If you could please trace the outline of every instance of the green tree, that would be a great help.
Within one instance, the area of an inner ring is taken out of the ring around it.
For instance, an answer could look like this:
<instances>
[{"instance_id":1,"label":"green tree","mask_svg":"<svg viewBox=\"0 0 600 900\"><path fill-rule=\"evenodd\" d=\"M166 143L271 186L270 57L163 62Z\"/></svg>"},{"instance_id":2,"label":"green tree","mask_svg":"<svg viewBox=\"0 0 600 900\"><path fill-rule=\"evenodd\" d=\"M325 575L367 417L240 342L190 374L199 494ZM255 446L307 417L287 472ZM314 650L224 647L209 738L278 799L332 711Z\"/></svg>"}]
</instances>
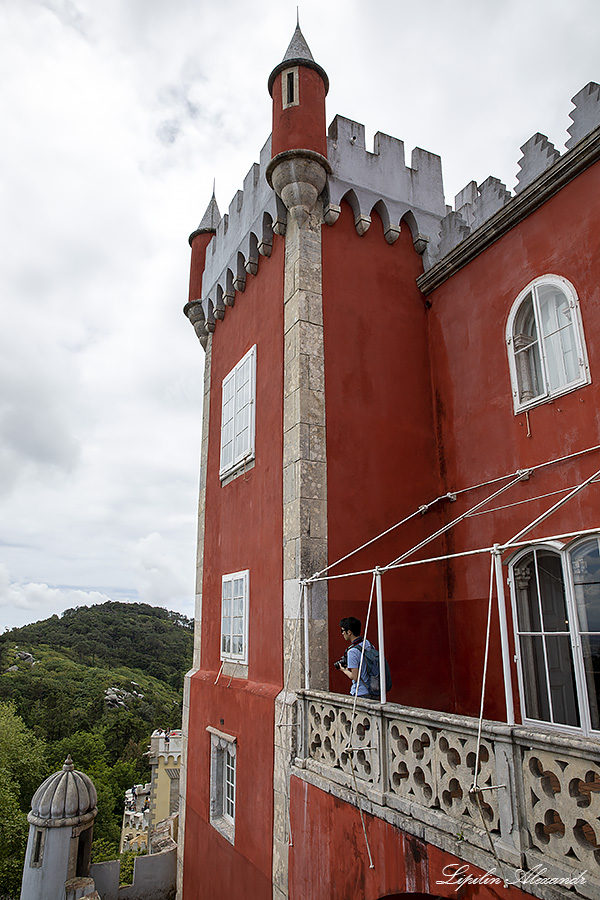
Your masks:
<instances>
[{"instance_id":1,"label":"green tree","mask_svg":"<svg viewBox=\"0 0 600 900\"><path fill-rule=\"evenodd\" d=\"M0 895L5 893L10 896L19 897L28 833L28 825L26 815L20 808L18 800L19 786L6 772L0 770Z\"/></svg>"},{"instance_id":2,"label":"green tree","mask_svg":"<svg viewBox=\"0 0 600 900\"><path fill-rule=\"evenodd\" d=\"M79 731L70 736L53 743L48 750L49 766L53 772L61 768L67 756L70 755L76 768L87 773L95 766L106 764L106 746L101 733L92 733Z\"/></svg>"},{"instance_id":3,"label":"green tree","mask_svg":"<svg viewBox=\"0 0 600 900\"><path fill-rule=\"evenodd\" d=\"M45 772L45 744L36 737L17 714L13 704L0 702L0 889L16 898L19 894L28 832L27 813L30 808L31 797L43 779Z\"/></svg>"}]
</instances>

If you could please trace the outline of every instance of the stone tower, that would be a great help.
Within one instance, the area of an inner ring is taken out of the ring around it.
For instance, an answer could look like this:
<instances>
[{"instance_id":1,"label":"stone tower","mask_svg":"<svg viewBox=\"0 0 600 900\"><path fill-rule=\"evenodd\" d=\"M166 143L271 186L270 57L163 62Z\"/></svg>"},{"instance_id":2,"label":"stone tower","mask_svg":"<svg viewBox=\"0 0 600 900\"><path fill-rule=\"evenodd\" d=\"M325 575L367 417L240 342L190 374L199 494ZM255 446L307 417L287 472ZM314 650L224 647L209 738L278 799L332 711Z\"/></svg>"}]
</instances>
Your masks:
<instances>
[{"instance_id":1,"label":"stone tower","mask_svg":"<svg viewBox=\"0 0 600 900\"><path fill-rule=\"evenodd\" d=\"M61 770L48 777L39 787L32 798L32 808L28 816L30 827L23 874L21 893L22 900L55 900L63 897L67 900L77 900L81 897L97 898L94 883L89 874L93 825L97 812L97 795L95 787L88 776L76 770L69 754Z\"/></svg>"}]
</instances>

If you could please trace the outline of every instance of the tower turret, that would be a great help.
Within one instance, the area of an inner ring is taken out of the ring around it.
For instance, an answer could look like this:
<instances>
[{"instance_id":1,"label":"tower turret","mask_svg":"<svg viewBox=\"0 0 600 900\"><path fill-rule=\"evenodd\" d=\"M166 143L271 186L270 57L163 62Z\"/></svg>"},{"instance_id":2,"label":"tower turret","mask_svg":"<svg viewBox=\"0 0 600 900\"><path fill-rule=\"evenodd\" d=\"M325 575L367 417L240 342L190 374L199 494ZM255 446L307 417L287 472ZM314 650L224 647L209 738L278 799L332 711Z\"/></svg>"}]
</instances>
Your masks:
<instances>
[{"instance_id":1,"label":"tower turret","mask_svg":"<svg viewBox=\"0 0 600 900\"><path fill-rule=\"evenodd\" d=\"M325 99L329 84L327 74L315 61L298 24L283 60L271 72L268 85L273 102L272 159L267 171L267 179L290 211L297 216L300 223L306 220L325 184L326 176L331 170L326 158L327 149Z\"/></svg>"},{"instance_id":2,"label":"tower turret","mask_svg":"<svg viewBox=\"0 0 600 900\"><path fill-rule=\"evenodd\" d=\"M188 301L184 307L184 313L194 327L200 340L205 343L206 337L204 330L205 318L201 303L202 291L202 282L205 265L206 249L217 229L221 218L216 200L214 186L213 194L205 212L196 230L188 238L191 249L190 280Z\"/></svg>"},{"instance_id":3,"label":"tower turret","mask_svg":"<svg viewBox=\"0 0 600 900\"><path fill-rule=\"evenodd\" d=\"M269 92L273 100L273 118L272 151L273 157L282 152L299 148L312 150L326 156L326 132L325 99L329 86L328 76L322 67L316 63L298 24L282 61L271 72L268 83Z\"/></svg>"},{"instance_id":4,"label":"tower turret","mask_svg":"<svg viewBox=\"0 0 600 900\"><path fill-rule=\"evenodd\" d=\"M30 828L23 874L21 893L22 900L54 900L58 897L64 897L68 900L83 896L98 897L89 873L93 825L97 812L97 795L93 783L85 773L76 770L69 754L61 770L48 777L35 792L31 802L31 811L28 815Z\"/></svg>"}]
</instances>

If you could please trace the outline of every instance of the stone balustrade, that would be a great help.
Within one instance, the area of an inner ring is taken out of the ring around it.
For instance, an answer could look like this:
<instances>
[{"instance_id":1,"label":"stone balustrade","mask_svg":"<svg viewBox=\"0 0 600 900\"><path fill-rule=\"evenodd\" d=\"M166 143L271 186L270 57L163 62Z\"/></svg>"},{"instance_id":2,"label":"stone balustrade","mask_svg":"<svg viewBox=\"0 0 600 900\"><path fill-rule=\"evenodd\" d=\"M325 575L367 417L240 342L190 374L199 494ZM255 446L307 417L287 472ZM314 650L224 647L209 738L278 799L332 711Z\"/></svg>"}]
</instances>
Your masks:
<instances>
[{"instance_id":1,"label":"stone balustrade","mask_svg":"<svg viewBox=\"0 0 600 900\"><path fill-rule=\"evenodd\" d=\"M531 870L543 863L549 877L574 877L585 872L585 881L571 888L575 896L598 897L600 886L600 741L552 731L484 721L478 755L478 719L372 701L358 701L353 717L353 698L317 691L299 691L300 748L294 764L294 773L352 802L410 832L424 834L430 842L482 867L496 865L491 845L508 878L517 870ZM555 896L533 884L529 889L538 896ZM477 762L479 792L472 792Z\"/></svg>"}]
</instances>

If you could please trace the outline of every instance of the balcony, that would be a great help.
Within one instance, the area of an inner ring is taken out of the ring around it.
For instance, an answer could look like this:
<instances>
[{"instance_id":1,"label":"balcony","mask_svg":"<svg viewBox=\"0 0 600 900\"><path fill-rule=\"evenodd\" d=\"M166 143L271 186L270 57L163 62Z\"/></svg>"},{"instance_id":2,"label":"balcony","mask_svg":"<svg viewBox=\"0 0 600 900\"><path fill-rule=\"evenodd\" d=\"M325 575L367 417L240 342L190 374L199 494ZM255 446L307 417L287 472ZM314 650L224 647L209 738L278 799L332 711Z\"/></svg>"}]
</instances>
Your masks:
<instances>
[{"instance_id":1,"label":"balcony","mask_svg":"<svg viewBox=\"0 0 600 900\"><path fill-rule=\"evenodd\" d=\"M506 880L515 882L517 869L530 871L541 865L546 878L571 878L574 883L569 896L600 897L600 741L484 720L478 766L479 795L472 792L477 754L478 719L372 701L358 701L352 729L352 698L321 691L298 691L301 721L299 746L293 773L357 806L359 801L362 809L485 870L496 868ZM530 882L521 880L522 889L544 897L549 889L537 887L533 876Z\"/></svg>"}]
</instances>

